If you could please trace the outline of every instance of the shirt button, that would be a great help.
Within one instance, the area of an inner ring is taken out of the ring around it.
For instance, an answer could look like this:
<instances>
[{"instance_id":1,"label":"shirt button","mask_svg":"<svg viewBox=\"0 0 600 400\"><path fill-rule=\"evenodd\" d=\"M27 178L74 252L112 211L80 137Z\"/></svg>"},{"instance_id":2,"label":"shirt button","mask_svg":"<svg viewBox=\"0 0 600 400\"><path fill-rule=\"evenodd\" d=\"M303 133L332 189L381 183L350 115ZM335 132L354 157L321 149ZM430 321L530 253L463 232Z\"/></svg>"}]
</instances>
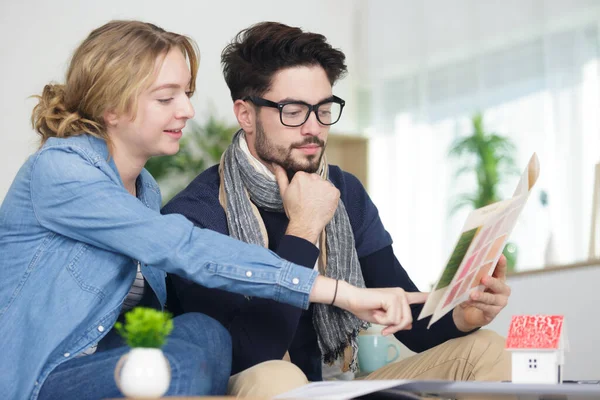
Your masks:
<instances>
[{"instance_id":1,"label":"shirt button","mask_svg":"<svg viewBox=\"0 0 600 400\"><path fill-rule=\"evenodd\" d=\"M99 326L97 327L99 328L97 328L99 332L104 332L105 328L101 325Z\"/></svg>"},{"instance_id":2,"label":"shirt button","mask_svg":"<svg viewBox=\"0 0 600 400\"><path fill-rule=\"evenodd\" d=\"M70 356L70 353L66 352L68 353L64 353L64 357L66 358Z\"/></svg>"},{"instance_id":3,"label":"shirt button","mask_svg":"<svg viewBox=\"0 0 600 400\"><path fill-rule=\"evenodd\" d=\"M299 283L299 279L297 278L293 278L292 281L293 284L296 285Z\"/></svg>"},{"instance_id":4,"label":"shirt button","mask_svg":"<svg viewBox=\"0 0 600 400\"><path fill-rule=\"evenodd\" d=\"M34 384L35 386L39 385L39 382L37 381L36 380Z\"/></svg>"},{"instance_id":5,"label":"shirt button","mask_svg":"<svg viewBox=\"0 0 600 400\"><path fill-rule=\"evenodd\" d=\"M252 275L253 275L251 271L247 271L246 274L247 277L252 277Z\"/></svg>"}]
</instances>

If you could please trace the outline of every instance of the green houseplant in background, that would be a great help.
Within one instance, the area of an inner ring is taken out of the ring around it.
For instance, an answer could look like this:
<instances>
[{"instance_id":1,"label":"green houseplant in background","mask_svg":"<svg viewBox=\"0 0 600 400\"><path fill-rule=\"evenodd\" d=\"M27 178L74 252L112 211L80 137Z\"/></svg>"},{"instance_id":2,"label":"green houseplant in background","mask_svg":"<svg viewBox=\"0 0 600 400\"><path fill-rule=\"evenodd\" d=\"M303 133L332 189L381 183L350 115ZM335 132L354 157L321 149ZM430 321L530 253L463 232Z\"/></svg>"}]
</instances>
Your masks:
<instances>
[{"instance_id":1,"label":"green houseplant in background","mask_svg":"<svg viewBox=\"0 0 600 400\"><path fill-rule=\"evenodd\" d=\"M160 398L168 389L171 377L169 363L161 350L173 328L172 314L149 308L137 307L125 314L125 323L117 322L115 326L116 331L121 335L131 349L128 353L122 356L115 369L115 380L118 387L126 397L135 398Z\"/></svg>"},{"instance_id":2,"label":"green houseplant in background","mask_svg":"<svg viewBox=\"0 0 600 400\"><path fill-rule=\"evenodd\" d=\"M164 204L174 195L186 186L190 181L207 168L219 162L221 156L231 141L233 135L239 128L218 119L214 115L210 115L204 124L200 124L194 120L189 120L180 143L180 149L177 155L152 157L147 163L145 167L157 181L161 189Z\"/></svg>"},{"instance_id":3,"label":"green houseplant in background","mask_svg":"<svg viewBox=\"0 0 600 400\"><path fill-rule=\"evenodd\" d=\"M507 138L493 132L486 132L483 122L483 113L476 113L472 118L472 126L473 130L470 135L457 138L452 144L449 152L449 156L458 160L462 164L455 174L456 178L466 175L475 177L477 183L476 190L471 193L461 193L451 210L451 214L466 206L475 209L491 204L500 200L499 193L499 187L504 177L518 175L518 171L515 164L513 156L516 151L516 146ZM503 251L507 259L507 267L509 271L514 271L517 255L517 248L514 243L508 242Z\"/></svg>"}]
</instances>

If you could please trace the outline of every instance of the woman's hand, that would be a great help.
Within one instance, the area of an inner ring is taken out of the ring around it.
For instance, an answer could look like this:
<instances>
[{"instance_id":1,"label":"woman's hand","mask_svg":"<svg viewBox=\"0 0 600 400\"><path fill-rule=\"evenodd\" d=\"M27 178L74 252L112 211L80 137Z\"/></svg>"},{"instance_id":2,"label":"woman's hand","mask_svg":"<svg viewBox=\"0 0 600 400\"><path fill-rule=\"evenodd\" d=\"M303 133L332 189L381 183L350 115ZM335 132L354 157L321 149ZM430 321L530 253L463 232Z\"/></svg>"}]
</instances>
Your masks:
<instances>
[{"instance_id":1,"label":"woman's hand","mask_svg":"<svg viewBox=\"0 0 600 400\"><path fill-rule=\"evenodd\" d=\"M410 329L412 325L412 316L410 305L424 303L427 299L429 293L417 292L406 292L400 288L361 289L339 280L334 305L350 312L363 320L385 326L382 332L383 336L405 329ZM318 276L309 299L313 302L331 304L334 296L336 282L332 279Z\"/></svg>"}]
</instances>

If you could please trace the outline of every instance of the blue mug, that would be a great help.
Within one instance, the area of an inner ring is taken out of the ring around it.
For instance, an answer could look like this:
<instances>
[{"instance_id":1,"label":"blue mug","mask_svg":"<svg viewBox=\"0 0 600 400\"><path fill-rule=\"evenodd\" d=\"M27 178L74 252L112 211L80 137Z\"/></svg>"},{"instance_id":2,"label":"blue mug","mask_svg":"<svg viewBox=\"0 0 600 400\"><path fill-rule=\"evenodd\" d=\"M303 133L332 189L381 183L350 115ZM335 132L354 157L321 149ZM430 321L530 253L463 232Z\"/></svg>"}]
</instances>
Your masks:
<instances>
[{"instance_id":1,"label":"blue mug","mask_svg":"<svg viewBox=\"0 0 600 400\"><path fill-rule=\"evenodd\" d=\"M397 346L391 342L389 338L385 336L373 334L358 335L358 360L361 373L370 373L396 360L399 356L399 350ZM388 354L390 348L394 349L395 354L390 358Z\"/></svg>"}]
</instances>

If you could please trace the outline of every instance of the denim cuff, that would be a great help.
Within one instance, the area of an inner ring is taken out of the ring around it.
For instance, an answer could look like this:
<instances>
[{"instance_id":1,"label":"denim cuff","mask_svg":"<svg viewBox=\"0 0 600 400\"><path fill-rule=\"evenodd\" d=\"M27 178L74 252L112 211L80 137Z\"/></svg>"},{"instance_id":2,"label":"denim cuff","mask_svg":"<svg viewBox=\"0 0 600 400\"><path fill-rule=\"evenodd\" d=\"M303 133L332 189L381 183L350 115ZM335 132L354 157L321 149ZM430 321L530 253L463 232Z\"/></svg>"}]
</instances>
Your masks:
<instances>
[{"instance_id":1,"label":"denim cuff","mask_svg":"<svg viewBox=\"0 0 600 400\"><path fill-rule=\"evenodd\" d=\"M280 290L278 301L287 303L303 309L308 309L310 303L309 296L316 279L319 274L316 270L307 268L287 261L281 270L279 286Z\"/></svg>"}]
</instances>

